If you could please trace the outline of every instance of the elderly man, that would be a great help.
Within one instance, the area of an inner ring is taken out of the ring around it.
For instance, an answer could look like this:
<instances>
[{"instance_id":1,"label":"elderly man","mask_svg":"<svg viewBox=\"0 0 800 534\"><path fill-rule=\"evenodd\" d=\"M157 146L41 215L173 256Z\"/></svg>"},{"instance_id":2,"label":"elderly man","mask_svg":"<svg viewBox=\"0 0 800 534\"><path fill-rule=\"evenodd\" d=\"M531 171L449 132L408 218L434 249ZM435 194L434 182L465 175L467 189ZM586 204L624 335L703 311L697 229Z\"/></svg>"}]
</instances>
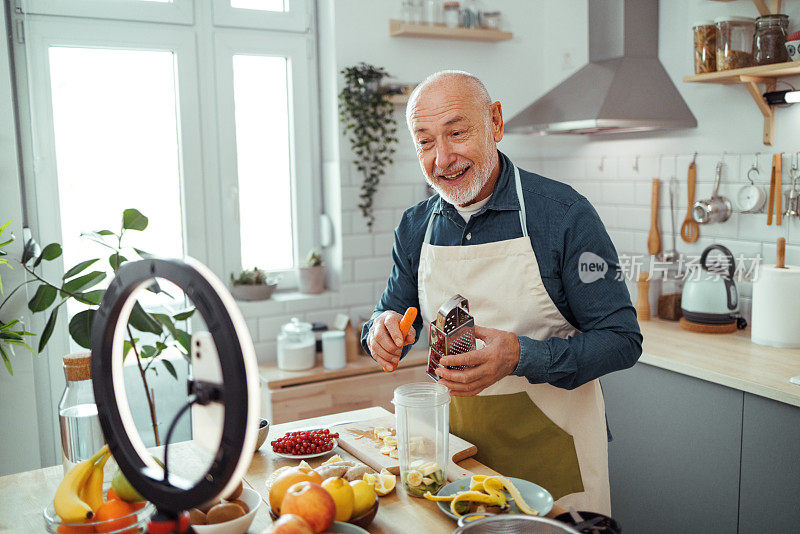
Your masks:
<instances>
[{"instance_id":1,"label":"elderly man","mask_svg":"<svg viewBox=\"0 0 800 534\"><path fill-rule=\"evenodd\" d=\"M436 372L451 394L450 431L477 446L477 459L505 475L527 479L548 489L560 504L610 514L605 406L598 377L633 365L641 354L641 337L628 291L619 273L618 255L597 213L587 199L566 185L520 169L496 149L504 128L500 102L492 102L481 80L465 72L445 71L430 75L412 94L405 114L424 176L438 194L406 210L395 232L393 273L371 319L362 332L362 345L387 372L394 369L425 322L433 321L440 306L456 293L468 298L477 336L486 348L443 358ZM404 340L398 325L403 311L413 306L422 311ZM581 276L580 267L588 258L608 264L603 278ZM469 366L463 370L449 369L454 366Z\"/></svg>"}]
</instances>

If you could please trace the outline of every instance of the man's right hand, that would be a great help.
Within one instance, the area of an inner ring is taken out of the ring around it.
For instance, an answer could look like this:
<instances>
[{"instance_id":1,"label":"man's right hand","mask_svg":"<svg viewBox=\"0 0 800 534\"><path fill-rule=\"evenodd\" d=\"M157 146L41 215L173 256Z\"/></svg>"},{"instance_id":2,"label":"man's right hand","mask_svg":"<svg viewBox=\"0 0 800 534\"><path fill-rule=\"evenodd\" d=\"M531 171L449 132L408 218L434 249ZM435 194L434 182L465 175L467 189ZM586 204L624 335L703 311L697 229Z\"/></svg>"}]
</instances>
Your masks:
<instances>
[{"instance_id":1,"label":"man's right hand","mask_svg":"<svg viewBox=\"0 0 800 534\"><path fill-rule=\"evenodd\" d=\"M416 335L413 325L404 340L399 326L402 315L394 311L387 310L375 319L368 333L367 342L368 347L374 359L388 372L392 372L398 365L404 345L414 343Z\"/></svg>"}]
</instances>

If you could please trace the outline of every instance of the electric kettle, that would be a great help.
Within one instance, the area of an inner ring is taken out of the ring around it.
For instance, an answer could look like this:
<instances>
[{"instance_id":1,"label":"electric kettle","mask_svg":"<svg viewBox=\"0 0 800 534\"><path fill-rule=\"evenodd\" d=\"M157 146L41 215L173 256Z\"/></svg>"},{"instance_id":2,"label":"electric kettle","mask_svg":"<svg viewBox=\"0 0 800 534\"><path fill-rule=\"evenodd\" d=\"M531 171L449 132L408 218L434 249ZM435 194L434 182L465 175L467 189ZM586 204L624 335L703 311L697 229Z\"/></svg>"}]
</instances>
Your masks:
<instances>
[{"instance_id":1,"label":"electric kettle","mask_svg":"<svg viewBox=\"0 0 800 534\"><path fill-rule=\"evenodd\" d=\"M699 263L690 266L685 279L681 302L682 315L689 321L701 324L728 324L739 319L739 306L738 291L734 279L735 265L734 258L730 250L720 244L715 244L708 247L702 252ZM708 263L709 253L714 250L719 250L724 256L724 260Z\"/></svg>"}]
</instances>

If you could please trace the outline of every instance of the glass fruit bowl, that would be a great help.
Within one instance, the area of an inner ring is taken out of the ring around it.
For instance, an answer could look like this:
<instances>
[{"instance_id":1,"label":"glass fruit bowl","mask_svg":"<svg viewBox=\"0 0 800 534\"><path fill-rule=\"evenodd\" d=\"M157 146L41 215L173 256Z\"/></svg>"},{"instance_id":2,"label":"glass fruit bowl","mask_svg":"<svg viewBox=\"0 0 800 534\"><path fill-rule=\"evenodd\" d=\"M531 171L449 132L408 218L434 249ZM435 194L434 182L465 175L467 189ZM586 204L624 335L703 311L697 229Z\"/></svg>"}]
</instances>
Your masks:
<instances>
[{"instance_id":1,"label":"glass fruit bowl","mask_svg":"<svg viewBox=\"0 0 800 534\"><path fill-rule=\"evenodd\" d=\"M127 515L101 522L73 523L64 523L55 512L52 502L43 510L43 516L46 532L57 534L91 534L95 533L118 534L135 534L143 532L150 518L155 513L155 507L152 503L148 502L141 508Z\"/></svg>"}]
</instances>

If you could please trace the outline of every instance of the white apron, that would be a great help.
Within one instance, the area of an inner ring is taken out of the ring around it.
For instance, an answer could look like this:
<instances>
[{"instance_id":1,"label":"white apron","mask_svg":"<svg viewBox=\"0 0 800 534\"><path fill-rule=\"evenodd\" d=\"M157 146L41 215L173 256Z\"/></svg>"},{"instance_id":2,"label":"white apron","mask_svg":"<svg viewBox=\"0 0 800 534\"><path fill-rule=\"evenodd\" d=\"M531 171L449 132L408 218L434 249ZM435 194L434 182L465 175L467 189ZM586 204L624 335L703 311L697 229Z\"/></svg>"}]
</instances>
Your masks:
<instances>
[{"instance_id":1,"label":"white apron","mask_svg":"<svg viewBox=\"0 0 800 534\"><path fill-rule=\"evenodd\" d=\"M519 173L515 167L515 184L520 207L519 213L523 237L498 242L467 246L435 246L430 244L433 215L429 221L421 252L418 274L419 303L424 321L432 323L440 306L453 295L460 294L467 299L476 325L498 329L539 340L555 337L568 338L580 333L562 315L550 298L543 284L535 254L527 231L525 209ZM450 429L457 435L465 433L465 411L496 402L514 401L518 409L521 392L525 392L535 406L522 397L530 412L562 429L561 441L551 442L542 461L551 465L568 465L576 455L583 490L561 496L537 480L535 468L527 478L553 492L559 506L611 514L604 401L599 383L596 379L570 391L547 384L530 384L525 378L509 375L481 392L477 397L452 397L451 422L454 408L461 408L460 423ZM498 450L497 438L485 443L493 456L486 462L491 468L492 458L506 456L505 465L514 458L531 458L537 455L537 439L513 437L518 431L503 440L508 450ZM490 429L482 416L478 434L471 436L476 443L480 460L482 436L499 431ZM551 435L559 430L553 427L536 436Z\"/></svg>"}]
</instances>

